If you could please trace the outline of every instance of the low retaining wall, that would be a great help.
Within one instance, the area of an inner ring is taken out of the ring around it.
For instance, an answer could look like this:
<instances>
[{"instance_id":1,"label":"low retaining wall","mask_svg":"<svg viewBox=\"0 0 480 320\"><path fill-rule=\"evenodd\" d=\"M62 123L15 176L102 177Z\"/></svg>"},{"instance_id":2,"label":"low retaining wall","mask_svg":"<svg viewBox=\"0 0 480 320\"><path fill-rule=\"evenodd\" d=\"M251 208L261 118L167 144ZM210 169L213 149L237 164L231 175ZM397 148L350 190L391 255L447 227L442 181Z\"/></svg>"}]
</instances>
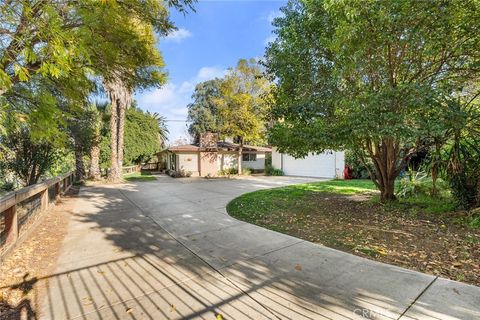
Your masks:
<instances>
[{"instance_id":1,"label":"low retaining wall","mask_svg":"<svg viewBox=\"0 0 480 320\"><path fill-rule=\"evenodd\" d=\"M74 172L70 172L49 180L8 193L0 198L0 260L10 252L30 231L32 227L42 214L55 205L56 200L70 188L74 180Z\"/></svg>"}]
</instances>

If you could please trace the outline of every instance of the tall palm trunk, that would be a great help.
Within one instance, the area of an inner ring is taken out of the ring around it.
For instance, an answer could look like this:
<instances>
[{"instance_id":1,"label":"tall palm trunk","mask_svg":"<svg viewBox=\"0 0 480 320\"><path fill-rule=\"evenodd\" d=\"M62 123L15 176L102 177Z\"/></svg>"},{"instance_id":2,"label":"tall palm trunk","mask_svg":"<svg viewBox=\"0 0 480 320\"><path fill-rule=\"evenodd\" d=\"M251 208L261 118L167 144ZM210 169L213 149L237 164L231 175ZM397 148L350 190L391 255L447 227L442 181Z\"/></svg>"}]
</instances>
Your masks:
<instances>
[{"instance_id":1,"label":"tall palm trunk","mask_svg":"<svg viewBox=\"0 0 480 320\"><path fill-rule=\"evenodd\" d=\"M75 173L76 181L83 181L85 177L85 168L83 160L83 157L82 146L80 145L76 142L74 147L75 149L74 154L75 152L75 163L76 169Z\"/></svg>"},{"instance_id":2,"label":"tall palm trunk","mask_svg":"<svg viewBox=\"0 0 480 320\"><path fill-rule=\"evenodd\" d=\"M100 166L99 165L100 147L96 140L96 142L92 147L90 151L90 155L91 163L89 170L89 179L96 180L100 180L101 178Z\"/></svg>"},{"instance_id":3,"label":"tall palm trunk","mask_svg":"<svg viewBox=\"0 0 480 320\"><path fill-rule=\"evenodd\" d=\"M111 182L118 182L122 180L122 174L121 174L123 158L124 133L125 115L125 111L132 101L132 92L127 88L119 77L116 77L105 82L104 86L109 95L111 106L110 132L111 134L111 161L110 168L107 179Z\"/></svg>"}]
</instances>

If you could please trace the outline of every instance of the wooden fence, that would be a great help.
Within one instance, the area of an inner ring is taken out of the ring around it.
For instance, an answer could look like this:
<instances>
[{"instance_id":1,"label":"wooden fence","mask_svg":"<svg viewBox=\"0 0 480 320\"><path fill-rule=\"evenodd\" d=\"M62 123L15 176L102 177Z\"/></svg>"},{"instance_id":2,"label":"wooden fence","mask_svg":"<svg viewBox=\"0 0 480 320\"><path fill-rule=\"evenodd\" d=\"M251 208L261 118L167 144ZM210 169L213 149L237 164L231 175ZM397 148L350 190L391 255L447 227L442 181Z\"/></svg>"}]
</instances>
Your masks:
<instances>
[{"instance_id":1,"label":"wooden fence","mask_svg":"<svg viewBox=\"0 0 480 320\"><path fill-rule=\"evenodd\" d=\"M122 167L122 174L128 174L136 172L140 172L141 170L141 166L137 165L132 166Z\"/></svg>"},{"instance_id":2,"label":"wooden fence","mask_svg":"<svg viewBox=\"0 0 480 320\"><path fill-rule=\"evenodd\" d=\"M28 234L32 227L42 214L50 208L55 205L56 200L70 188L74 181L74 173L70 172L49 180L8 193L0 198L0 258L5 255L10 251Z\"/></svg>"}]
</instances>

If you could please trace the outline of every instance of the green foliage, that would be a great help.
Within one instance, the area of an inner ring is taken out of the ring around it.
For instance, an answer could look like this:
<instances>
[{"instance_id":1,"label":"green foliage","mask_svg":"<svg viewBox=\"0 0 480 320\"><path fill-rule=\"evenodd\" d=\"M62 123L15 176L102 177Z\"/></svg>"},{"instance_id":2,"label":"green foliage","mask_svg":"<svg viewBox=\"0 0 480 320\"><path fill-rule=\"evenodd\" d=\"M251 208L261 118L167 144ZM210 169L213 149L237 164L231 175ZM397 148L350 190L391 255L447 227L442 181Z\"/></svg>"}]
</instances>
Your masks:
<instances>
[{"instance_id":1,"label":"green foliage","mask_svg":"<svg viewBox=\"0 0 480 320\"><path fill-rule=\"evenodd\" d=\"M451 196L450 189L448 183L441 179L436 179L436 194L433 194L433 185L432 178L427 175L427 173L420 171L415 171L410 169L406 172L405 176L398 180L397 187L397 195L401 198L407 198L423 196L431 197L435 198L450 198Z\"/></svg>"},{"instance_id":2,"label":"green foliage","mask_svg":"<svg viewBox=\"0 0 480 320\"><path fill-rule=\"evenodd\" d=\"M349 167L351 171L351 174L352 178L357 179L368 179L370 176L368 168L363 164L361 160L356 153L351 150L346 150L345 153L345 165ZM370 159L365 159L372 170L373 170L373 164L372 164Z\"/></svg>"},{"instance_id":3,"label":"green foliage","mask_svg":"<svg viewBox=\"0 0 480 320\"><path fill-rule=\"evenodd\" d=\"M90 139L89 127L84 113L78 111L93 93L97 93L101 81L108 82L113 78L122 82L131 91L165 84L167 75L163 69L164 63L156 44L156 34L165 35L175 29L169 18L169 7L184 12L192 7L193 1L187 0L161 2L152 0L99 1L93 0L79 1L25 1L13 0L0 4L0 20L2 39L0 45L0 134L5 134L4 115L14 116L27 126L31 139L50 144L55 148L76 147L78 162L97 139ZM138 161L138 150L129 150L127 156L131 156L130 161ZM10 152L3 143L0 147L2 154ZM160 127L164 126L164 118L156 117ZM158 130L157 134L164 139L166 130Z\"/></svg>"},{"instance_id":4,"label":"green foliage","mask_svg":"<svg viewBox=\"0 0 480 320\"><path fill-rule=\"evenodd\" d=\"M369 180L358 180L334 180L296 185L271 189L257 191L245 194L231 201L227 206L227 211L235 217L245 220L250 221L254 219L266 217L277 210L279 206L291 208L301 205L301 200L311 193L321 193L325 192L345 195L360 194L376 191L375 185ZM262 207L262 211L257 209Z\"/></svg>"},{"instance_id":5,"label":"green foliage","mask_svg":"<svg viewBox=\"0 0 480 320\"><path fill-rule=\"evenodd\" d=\"M276 40L268 46L266 54L267 71L277 80L277 88L274 93L275 103L272 114L277 121L269 134L270 140L280 151L299 156L328 149L351 149L361 151L361 156L371 159L374 166L373 179L382 192L382 200L394 199L393 191L395 179L408 163L413 154L431 144L433 136L441 136L450 125L451 111L440 101L476 77L478 71L480 38L480 13L478 2L448 1L439 6L437 2L412 0L390 1L342 1L316 0L300 1L292 0L282 10L284 17L274 19ZM384 159L391 159L392 166Z\"/></svg>"},{"instance_id":6,"label":"green foliage","mask_svg":"<svg viewBox=\"0 0 480 320\"><path fill-rule=\"evenodd\" d=\"M233 167L229 167L231 168L226 168L219 171L218 174L220 176L226 176L237 175L238 173L238 169Z\"/></svg>"},{"instance_id":7,"label":"green foliage","mask_svg":"<svg viewBox=\"0 0 480 320\"><path fill-rule=\"evenodd\" d=\"M127 181L133 182L136 181L155 181L157 180L155 176L154 177L151 173L144 171L140 171L142 172L137 172L125 175L122 177Z\"/></svg>"},{"instance_id":8,"label":"green foliage","mask_svg":"<svg viewBox=\"0 0 480 320\"><path fill-rule=\"evenodd\" d=\"M10 127L6 135L0 137L0 142L6 146L12 152L1 162L2 171L13 172L21 181L24 186L31 185L37 183L54 164L59 155L55 150L54 146L50 142L33 139L27 126Z\"/></svg>"},{"instance_id":9,"label":"green foliage","mask_svg":"<svg viewBox=\"0 0 480 320\"><path fill-rule=\"evenodd\" d=\"M252 59L249 60L241 59L235 68L229 69L227 75L222 79L220 87L220 97L213 98L213 102L217 105L220 118L220 135L238 138L242 143L247 142L251 144L264 144L266 131L265 118L270 107L269 102L270 92L272 88L272 84L263 76L263 69L256 60Z\"/></svg>"},{"instance_id":10,"label":"green foliage","mask_svg":"<svg viewBox=\"0 0 480 320\"><path fill-rule=\"evenodd\" d=\"M202 82L196 85L194 94L192 96L193 102L188 105L188 116L187 120L191 122L188 129L189 133L197 139L201 133L210 132L220 132L220 123L218 107L214 100L220 98L220 91L221 79L215 79Z\"/></svg>"},{"instance_id":11,"label":"green foliage","mask_svg":"<svg viewBox=\"0 0 480 320\"><path fill-rule=\"evenodd\" d=\"M168 132L166 125L165 119L161 116L155 113L146 112L136 107L133 107L126 110L125 138L124 161L125 166L144 163L149 161L161 150ZM105 169L110 167L110 156L111 152L110 143L110 134L108 124L110 120L110 108L105 106L101 112L102 118L101 133L99 145L100 147L100 168Z\"/></svg>"},{"instance_id":12,"label":"green foliage","mask_svg":"<svg viewBox=\"0 0 480 320\"><path fill-rule=\"evenodd\" d=\"M265 163L265 174L268 176L283 176L284 174L282 170L280 169L275 168L273 165Z\"/></svg>"},{"instance_id":13,"label":"green foliage","mask_svg":"<svg viewBox=\"0 0 480 320\"><path fill-rule=\"evenodd\" d=\"M243 167L242 170L242 175L246 175L248 176L252 174L253 173L253 169L247 167Z\"/></svg>"},{"instance_id":14,"label":"green foliage","mask_svg":"<svg viewBox=\"0 0 480 320\"><path fill-rule=\"evenodd\" d=\"M126 113L125 138L124 161L124 165L138 164L148 162L155 154L159 152L161 148L160 131L158 119L148 112L145 112L140 109L134 108L129 108Z\"/></svg>"},{"instance_id":15,"label":"green foliage","mask_svg":"<svg viewBox=\"0 0 480 320\"><path fill-rule=\"evenodd\" d=\"M94 141L98 124L98 112L95 105L88 105L87 107L81 106L74 106L71 108L71 112L67 118L67 129L71 138L72 148L84 155L88 155Z\"/></svg>"}]
</instances>

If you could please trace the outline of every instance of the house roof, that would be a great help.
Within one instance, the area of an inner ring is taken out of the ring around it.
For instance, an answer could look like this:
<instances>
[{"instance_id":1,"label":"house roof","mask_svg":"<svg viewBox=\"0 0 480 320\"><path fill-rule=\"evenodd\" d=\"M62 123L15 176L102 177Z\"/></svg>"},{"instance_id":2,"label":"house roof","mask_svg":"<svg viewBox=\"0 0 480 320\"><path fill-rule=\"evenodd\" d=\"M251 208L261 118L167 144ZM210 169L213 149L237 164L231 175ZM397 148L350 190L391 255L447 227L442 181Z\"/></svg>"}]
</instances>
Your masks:
<instances>
[{"instance_id":1,"label":"house roof","mask_svg":"<svg viewBox=\"0 0 480 320\"><path fill-rule=\"evenodd\" d=\"M206 151L206 148L202 148L197 144L189 144L185 145L182 145L169 147L167 150L173 152L193 152ZM237 144L221 141L217 141L217 151L238 151L240 146ZM271 148L246 145L243 145L243 152L272 152Z\"/></svg>"}]
</instances>

